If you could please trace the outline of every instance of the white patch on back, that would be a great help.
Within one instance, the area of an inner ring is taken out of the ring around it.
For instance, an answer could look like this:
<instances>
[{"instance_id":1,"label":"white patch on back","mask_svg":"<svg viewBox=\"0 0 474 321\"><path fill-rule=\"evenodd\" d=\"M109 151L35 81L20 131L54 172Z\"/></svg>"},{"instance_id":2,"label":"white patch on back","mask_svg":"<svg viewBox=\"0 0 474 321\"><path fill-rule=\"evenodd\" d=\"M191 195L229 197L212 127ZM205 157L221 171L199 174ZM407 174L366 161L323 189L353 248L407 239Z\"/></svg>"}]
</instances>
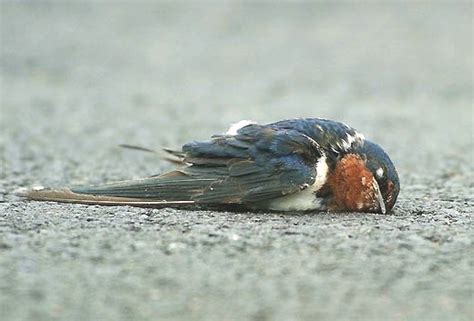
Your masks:
<instances>
[{"instance_id":1,"label":"white patch on back","mask_svg":"<svg viewBox=\"0 0 474 321\"><path fill-rule=\"evenodd\" d=\"M354 135L350 135L349 133L346 133L346 137L345 141L344 138L339 146L340 147L345 150L346 150L350 149L353 143L357 141L361 141L365 140L365 137L360 133L356 131Z\"/></svg>"},{"instance_id":2,"label":"white patch on back","mask_svg":"<svg viewBox=\"0 0 474 321\"><path fill-rule=\"evenodd\" d=\"M329 169L326 160L326 156L322 156L318 161L316 165L316 169L317 175L314 184L299 192L286 196L281 197L271 201L269 204L268 208L272 210L283 211L294 211L317 210L325 210L324 206L322 203L322 199L318 199L315 194L326 182Z\"/></svg>"},{"instance_id":3,"label":"white patch on back","mask_svg":"<svg viewBox=\"0 0 474 321\"><path fill-rule=\"evenodd\" d=\"M256 122L255 121L247 120L242 120L238 122L231 125L228 130L227 129L226 135L237 135L238 130L248 125L252 124L256 124Z\"/></svg>"}]
</instances>

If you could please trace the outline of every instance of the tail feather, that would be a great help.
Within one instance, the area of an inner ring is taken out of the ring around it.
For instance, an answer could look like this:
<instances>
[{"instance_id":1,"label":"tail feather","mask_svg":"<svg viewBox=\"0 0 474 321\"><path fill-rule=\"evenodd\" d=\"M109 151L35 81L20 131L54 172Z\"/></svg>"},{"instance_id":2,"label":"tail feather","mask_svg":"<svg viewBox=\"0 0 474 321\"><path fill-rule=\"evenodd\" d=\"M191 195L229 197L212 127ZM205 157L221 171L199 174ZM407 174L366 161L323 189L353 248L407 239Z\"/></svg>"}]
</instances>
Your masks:
<instances>
[{"instance_id":1,"label":"tail feather","mask_svg":"<svg viewBox=\"0 0 474 321\"><path fill-rule=\"evenodd\" d=\"M125 181L96 186L81 186L58 190L43 188L29 190L17 193L21 196L35 200L90 204L109 205L131 205L142 206L192 204L196 203L194 198L205 191L215 179L211 178L205 178L191 177L184 173L179 171L174 171L163 175L134 180Z\"/></svg>"},{"instance_id":2,"label":"tail feather","mask_svg":"<svg viewBox=\"0 0 474 321\"><path fill-rule=\"evenodd\" d=\"M33 189L18 193L18 195L34 200L68 203L74 203L94 205L120 205L143 206L156 206L177 205L194 204L194 201L176 201L157 200L138 198L117 197L100 195L82 194L75 193L68 189L58 190L43 188L45 189Z\"/></svg>"}]
</instances>

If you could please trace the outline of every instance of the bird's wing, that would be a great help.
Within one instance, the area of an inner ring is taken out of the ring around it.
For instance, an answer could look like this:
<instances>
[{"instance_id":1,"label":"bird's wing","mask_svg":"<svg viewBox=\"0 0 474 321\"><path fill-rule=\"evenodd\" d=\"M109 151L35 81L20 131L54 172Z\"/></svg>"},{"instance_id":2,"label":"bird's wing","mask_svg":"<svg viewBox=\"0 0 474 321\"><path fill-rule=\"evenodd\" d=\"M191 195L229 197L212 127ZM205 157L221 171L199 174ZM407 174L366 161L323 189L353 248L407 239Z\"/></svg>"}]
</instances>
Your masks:
<instances>
[{"instance_id":1,"label":"bird's wing","mask_svg":"<svg viewBox=\"0 0 474 321\"><path fill-rule=\"evenodd\" d=\"M188 176L199 179L214 177L213 181L191 198L200 203L233 203L242 204L263 201L287 195L304 189L315 182L316 174L316 162L322 155L319 145L313 139L298 131L289 129L276 129L266 126L252 124L239 129L236 135L228 136L215 136L210 142L195 142L182 146L185 154L185 162L192 165L182 170Z\"/></svg>"}]
</instances>

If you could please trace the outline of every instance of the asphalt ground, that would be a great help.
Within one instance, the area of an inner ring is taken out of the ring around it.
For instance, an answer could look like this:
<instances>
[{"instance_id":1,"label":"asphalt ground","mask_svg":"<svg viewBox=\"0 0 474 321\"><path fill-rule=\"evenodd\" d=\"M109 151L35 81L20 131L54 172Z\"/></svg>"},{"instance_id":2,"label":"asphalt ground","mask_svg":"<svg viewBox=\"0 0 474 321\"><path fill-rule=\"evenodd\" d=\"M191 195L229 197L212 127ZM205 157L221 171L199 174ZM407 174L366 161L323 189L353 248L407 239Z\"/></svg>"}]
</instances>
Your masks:
<instances>
[{"instance_id":1,"label":"asphalt ground","mask_svg":"<svg viewBox=\"0 0 474 321\"><path fill-rule=\"evenodd\" d=\"M342 4L306 3L293 4L215 3L88 2L83 4L3 1L0 5L1 98L0 105L0 315L2 320L257 320L473 320L473 255L471 218L473 203L472 2L440 3ZM393 214L264 213L84 206L23 201L10 193L21 186L96 183L152 175L172 168L156 155L120 149L118 143L135 144L151 148L174 147L224 131L229 123L249 118L263 123L294 117L322 117L345 121L385 148L398 168L402 189Z\"/></svg>"}]
</instances>

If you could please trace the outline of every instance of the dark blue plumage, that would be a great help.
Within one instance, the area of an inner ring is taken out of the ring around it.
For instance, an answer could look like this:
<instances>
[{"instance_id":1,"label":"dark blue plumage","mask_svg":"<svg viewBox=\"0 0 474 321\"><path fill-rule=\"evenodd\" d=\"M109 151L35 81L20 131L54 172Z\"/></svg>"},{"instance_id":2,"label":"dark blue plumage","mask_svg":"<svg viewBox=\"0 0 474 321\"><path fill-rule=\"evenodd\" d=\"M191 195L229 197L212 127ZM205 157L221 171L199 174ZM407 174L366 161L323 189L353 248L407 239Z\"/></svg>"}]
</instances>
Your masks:
<instances>
[{"instance_id":1,"label":"dark blue plumage","mask_svg":"<svg viewBox=\"0 0 474 321\"><path fill-rule=\"evenodd\" d=\"M377 145L368 141L354 129L342 123L323 119L309 118L287 120L265 125L246 122L232 127L226 134L216 135L209 141L188 143L183 146L181 151L167 151L182 162L183 168L161 175L135 181L128 181L93 187L77 187L71 189L74 199L82 198L98 204L107 199L121 204L145 203L168 204L178 204L185 203L210 205L223 204L238 204L251 208L262 208L278 210L345 210L385 212L393 207L399 191L399 182L395 168L387 154ZM71 201L71 196L57 191L49 193L43 191L29 194L31 198L60 200Z\"/></svg>"}]
</instances>

